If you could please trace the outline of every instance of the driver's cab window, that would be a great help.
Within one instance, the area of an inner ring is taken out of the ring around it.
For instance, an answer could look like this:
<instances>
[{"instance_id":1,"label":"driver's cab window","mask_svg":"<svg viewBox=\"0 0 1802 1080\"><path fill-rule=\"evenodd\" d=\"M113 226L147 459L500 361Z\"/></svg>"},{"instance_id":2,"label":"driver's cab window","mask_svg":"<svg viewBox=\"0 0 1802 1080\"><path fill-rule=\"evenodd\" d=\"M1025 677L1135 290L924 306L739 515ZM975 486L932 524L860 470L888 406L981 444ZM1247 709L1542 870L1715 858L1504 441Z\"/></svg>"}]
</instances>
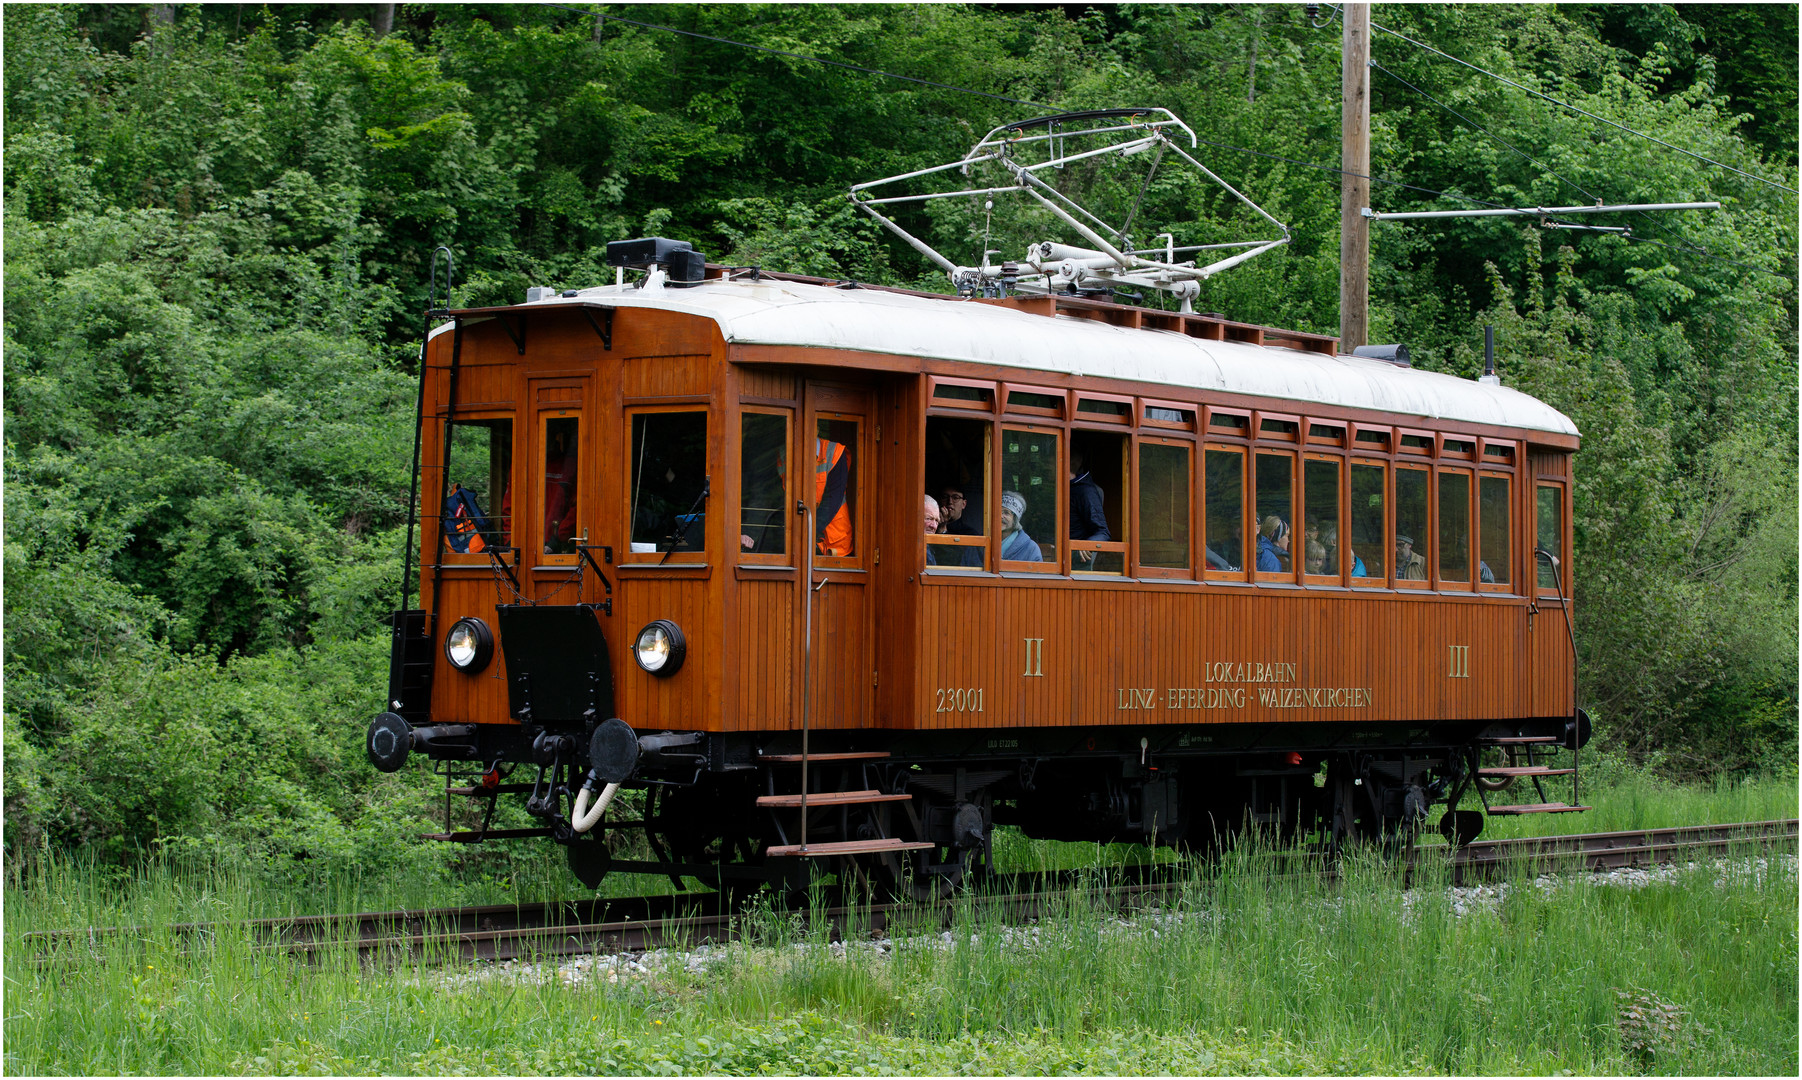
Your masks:
<instances>
[{"instance_id":1,"label":"driver's cab window","mask_svg":"<svg viewBox=\"0 0 1802 1080\"><path fill-rule=\"evenodd\" d=\"M486 563L489 550L508 548L512 536L511 485L513 422L510 418L459 419L450 425L441 526L441 551L448 556L477 556Z\"/></svg>"},{"instance_id":2,"label":"driver's cab window","mask_svg":"<svg viewBox=\"0 0 1802 1080\"><path fill-rule=\"evenodd\" d=\"M706 469L707 413L698 411L641 411L632 413L628 489L631 529L627 561L698 561L705 551L707 502L710 492Z\"/></svg>"}]
</instances>

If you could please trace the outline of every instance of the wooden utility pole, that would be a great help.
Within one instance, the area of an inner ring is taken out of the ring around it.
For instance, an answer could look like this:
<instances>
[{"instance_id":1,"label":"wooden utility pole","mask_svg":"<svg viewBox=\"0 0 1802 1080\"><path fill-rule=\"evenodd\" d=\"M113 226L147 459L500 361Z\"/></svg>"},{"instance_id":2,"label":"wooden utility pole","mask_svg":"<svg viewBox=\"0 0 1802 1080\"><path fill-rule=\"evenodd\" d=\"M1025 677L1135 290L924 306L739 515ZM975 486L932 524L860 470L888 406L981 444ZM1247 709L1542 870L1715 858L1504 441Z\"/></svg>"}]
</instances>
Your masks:
<instances>
[{"instance_id":1,"label":"wooden utility pole","mask_svg":"<svg viewBox=\"0 0 1802 1080\"><path fill-rule=\"evenodd\" d=\"M1370 43L1369 3L1346 3L1342 10L1342 221L1341 225L1340 350L1345 353L1368 343L1368 288L1369 222L1361 213L1370 203L1369 51Z\"/></svg>"}]
</instances>

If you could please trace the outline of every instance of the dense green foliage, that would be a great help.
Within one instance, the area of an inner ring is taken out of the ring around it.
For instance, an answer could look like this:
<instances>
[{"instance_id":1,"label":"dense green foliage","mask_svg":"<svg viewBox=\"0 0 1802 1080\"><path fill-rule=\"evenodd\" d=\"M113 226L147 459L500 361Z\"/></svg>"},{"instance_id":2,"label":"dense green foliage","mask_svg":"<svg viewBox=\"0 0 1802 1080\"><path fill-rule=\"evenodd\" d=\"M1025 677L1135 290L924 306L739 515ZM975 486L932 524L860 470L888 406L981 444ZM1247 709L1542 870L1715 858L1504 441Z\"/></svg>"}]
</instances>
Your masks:
<instances>
[{"instance_id":1,"label":"dense green foliage","mask_svg":"<svg viewBox=\"0 0 1802 1080\"><path fill-rule=\"evenodd\" d=\"M717 260L942 288L925 263L847 207L846 184L949 159L994 124L1046 111L1132 104L1169 106L1205 139L1203 158L1295 230L1294 245L1210 281L1201 304L1244 320L1330 332L1337 326L1337 174L1338 132L1338 29L1310 29L1300 7L602 6L608 21L559 7L402 7L392 34L374 35L365 6L194 6L163 23L144 5L12 6L5 11L5 809L9 846L94 844L118 858L167 840L275 855L382 861L428 810L416 777L378 777L361 758L362 724L379 708L406 515L413 373L434 245L455 251L457 303L518 301L527 285L580 286L604 280L603 244L644 233L690 238ZM1572 414L1586 434L1577 494L1577 632L1584 682L1604 742L1684 772L1794 764L1796 679L1796 196L1588 119L1379 32L1375 49L1375 174L1379 209L1465 206L1428 190L1510 205L1721 199L1720 213L1632 217L1633 238L1488 220L1379 225L1372 276L1374 338L1407 341L1422 366L1474 375L1483 322L1496 324L1504 377ZM1796 18L1793 8L1378 7L1376 22L1698 155L1794 187ZM1245 221L1214 193L1159 186L1158 211L1229 232ZM956 209L908 221L951 251L974 248L971 215ZM791 54L838 60L990 96L819 65ZM621 21L643 20L781 51L756 51ZM1488 129L1464 123L1401 79Z\"/></svg>"}]
</instances>

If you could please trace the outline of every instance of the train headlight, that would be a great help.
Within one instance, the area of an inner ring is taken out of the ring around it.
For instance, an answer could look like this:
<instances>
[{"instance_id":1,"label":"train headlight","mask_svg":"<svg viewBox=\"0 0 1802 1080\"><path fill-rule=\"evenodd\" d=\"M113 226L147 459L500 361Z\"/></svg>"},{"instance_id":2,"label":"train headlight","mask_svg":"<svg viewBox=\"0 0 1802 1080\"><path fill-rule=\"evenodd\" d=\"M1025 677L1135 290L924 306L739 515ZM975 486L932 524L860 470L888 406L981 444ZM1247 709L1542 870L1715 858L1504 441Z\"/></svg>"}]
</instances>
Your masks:
<instances>
[{"instance_id":1,"label":"train headlight","mask_svg":"<svg viewBox=\"0 0 1802 1080\"><path fill-rule=\"evenodd\" d=\"M683 632L672 621L660 619L649 624L640 631L634 646L634 657L642 669L656 676L666 677L675 673L682 665L687 650Z\"/></svg>"},{"instance_id":2,"label":"train headlight","mask_svg":"<svg viewBox=\"0 0 1802 1080\"><path fill-rule=\"evenodd\" d=\"M487 665L493 655L494 639L489 627L480 618L466 617L457 621L446 635L444 649L446 657L456 669L467 674L477 674Z\"/></svg>"}]
</instances>

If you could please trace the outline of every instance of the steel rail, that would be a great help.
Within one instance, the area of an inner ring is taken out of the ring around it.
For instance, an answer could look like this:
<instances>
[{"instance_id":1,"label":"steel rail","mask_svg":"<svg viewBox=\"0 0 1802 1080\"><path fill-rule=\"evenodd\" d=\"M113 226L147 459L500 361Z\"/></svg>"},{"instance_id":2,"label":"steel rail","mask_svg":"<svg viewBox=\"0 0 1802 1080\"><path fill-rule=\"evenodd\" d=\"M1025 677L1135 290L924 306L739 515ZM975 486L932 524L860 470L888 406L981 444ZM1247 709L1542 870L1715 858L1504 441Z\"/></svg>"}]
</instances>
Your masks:
<instances>
[{"instance_id":1,"label":"steel rail","mask_svg":"<svg viewBox=\"0 0 1802 1080\"><path fill-rule=\"evenodd\" d=\"M690 896L658 896L259 919L244 922L175 924L163 929L203 942L235 930L253 938L257 949L313 955L354 947L365 958L453 961L535 959L600 952L628 952L731 941L745 929L747 894L708 893ZM1643 867L1692 858L1797 848L1798 819L1482 841L1460 847L1414 847L1403 870L1411 878L1425 859L1444 857L1454 884L1522 874ZM1151 863L1099 870L1058 871L997 877L994 892L973 891L935 902L825 903L798 911L817 932L822 919L831 938L903 929L940 931L970 907L1008 922L1052 914L1076 885L1093 886L1093 900L1119 909L1152 904L1179 896L1192 880L1186 863ZM29 932L19 938L43 963L72 959L116 935L144 936L143 926ZM1320 852L1296 852L1282 873L1332 873Z\"/></svg>"}]
</instances>

